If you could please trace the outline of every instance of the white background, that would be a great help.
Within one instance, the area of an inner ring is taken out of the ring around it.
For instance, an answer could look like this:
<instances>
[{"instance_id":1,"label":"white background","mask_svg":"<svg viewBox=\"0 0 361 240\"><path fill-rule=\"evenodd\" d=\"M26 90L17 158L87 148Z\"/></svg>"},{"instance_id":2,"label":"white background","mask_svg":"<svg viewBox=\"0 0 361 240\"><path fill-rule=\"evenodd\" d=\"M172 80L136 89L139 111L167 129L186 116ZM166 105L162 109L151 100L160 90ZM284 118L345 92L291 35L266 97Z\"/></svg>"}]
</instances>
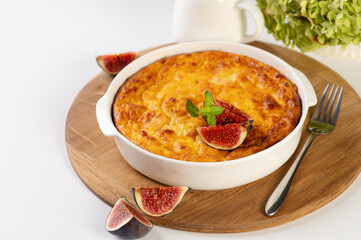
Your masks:
<instances>
[{"instance_id":1,"label":"white background","mask_svg":"<svg viewBox=\"0 0 361 240\"><path fill-rule=\"evenodd\" d=\"M22 0L1 1L0 10L0 107L1 111L0 126L1 165L0 170L0 239L117 239L104 229L105 220L111 208L95 196L81 181L72 168L67 155L65 144L65 124L67 113L78 92L100 71L94 58L99 54L140 50L174 41L171 32L171 23L174 0L71 0L55 1L36 0L28 1ZM291 223L270 229L248 233L228 234L204 234L167 229L156 226L144 239L266 239L361 239L361 181L359 176L352 186L333 202L313 213ZM361 62L342 61L323 58L310 54L336 71L348 81L361 96ZM275 43L272 37L264 32L259 40Z\"/></svg>"}]
</instances>

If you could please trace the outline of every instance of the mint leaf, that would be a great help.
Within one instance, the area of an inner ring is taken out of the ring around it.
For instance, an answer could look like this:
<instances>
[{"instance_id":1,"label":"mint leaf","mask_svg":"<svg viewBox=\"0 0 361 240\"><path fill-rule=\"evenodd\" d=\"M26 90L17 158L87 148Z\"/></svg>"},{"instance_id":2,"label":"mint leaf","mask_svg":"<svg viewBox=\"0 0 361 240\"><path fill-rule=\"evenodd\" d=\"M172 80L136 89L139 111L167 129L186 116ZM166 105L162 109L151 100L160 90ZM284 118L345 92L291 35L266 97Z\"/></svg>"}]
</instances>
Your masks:
<instances>
[{"instance_id":1,"label":"mint leaf","mask_svg":"<svg viewBox=\"0 0 361 240\"><path fill-rule=\"evenodd\" d=\"M224 108L219 106L213 106L213 98L210 92L206 90L204 94L205 99L203 108L199 110L190 100L187 101L186 106L187 110L192 117L198 117L200 114L206 122L207 121L210 126L216 126L216 115L222 114Z\"/></svg>"},{"instance_id":2,"label":"mint leaf","mask_svg":"<svg viewBox=\"0 0 361 240\"><path fill-rule=\"evenodd\" d=\"M210 126L216 126L216 119L215 115L210 115L207 117L207 121Z\"/></svg>"},{"instance_id":3,"label":"mint leaf","mask_svg":"<svg viewBox=\"0 0 361 240\"><path fill-rule=\"evenodd\" d=\"M211 114L212 108L210 107L205 107L200 110L200 114L203 116L207 116Z\"/></svg>"},{"instance_id":4,"label":"mint leaf","mask_svg":"<svg viewBox=\"0 0 361 240\"><path fill-rule=\"evenodd\" d=\"M211 94L207 89L204 94L205 100L205 107L211 107L213 104L213 99Z\"/></svg>"},{"instance_id":5,"label":"mint leaf","mask_svg":"<svg viewBox=\"0 0 361 240\"><path fill-rule=\"evenodd\" d=\"M223 113L224 108L219 106L214 106L216 107L212 107L210 113L213 115L218 115Z\"/></svg>"},{"instance_id":6,"label":"mint leaf","mask_svg":"<svg viewBox=\"0 0 361 240\"><path fill-rule=\"evenodd\" d=\"M190 101L192 100L188 100L186 104L186 106L187 110L192 117L198 117L199 113L199 109Z\"/></svg>"}]
</instances>

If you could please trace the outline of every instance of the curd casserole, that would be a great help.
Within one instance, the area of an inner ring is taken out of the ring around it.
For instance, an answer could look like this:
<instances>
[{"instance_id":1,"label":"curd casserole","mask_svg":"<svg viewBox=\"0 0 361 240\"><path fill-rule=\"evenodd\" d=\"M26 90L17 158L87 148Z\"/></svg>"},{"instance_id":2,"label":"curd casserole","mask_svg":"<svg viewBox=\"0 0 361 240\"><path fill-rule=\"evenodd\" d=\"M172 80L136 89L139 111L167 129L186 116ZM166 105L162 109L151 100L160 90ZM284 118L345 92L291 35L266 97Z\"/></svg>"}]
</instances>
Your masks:
<instances>
[{"instance_id":1,"label":"curd casserole","mask_svg":"<svg viewBox=\"0 0 361 240\"><path fill-rule=\"evenodd\" d=\"M199 162L214 162L231 160L247 156L267 148L282 140L295 128L299 120L301 112L301 105L296 86L291 83L287 78L274 68L249 57L220 51L204 51L187 54L183 54L164 58L142 69L129 78L120 88L114 100L112 113L115 125L121 134L140 147L155 154L179 160ZM214 98L225 101L243 111L253 118L253 127L240 147L230 151L214 149L202 141L196 130L197 127L209 125L201 116L195 118L190 116L186 108L186 103L189 99L200 109L203 105L204 98L203 94L207 89Z\"/></svg>"}]
</instances>

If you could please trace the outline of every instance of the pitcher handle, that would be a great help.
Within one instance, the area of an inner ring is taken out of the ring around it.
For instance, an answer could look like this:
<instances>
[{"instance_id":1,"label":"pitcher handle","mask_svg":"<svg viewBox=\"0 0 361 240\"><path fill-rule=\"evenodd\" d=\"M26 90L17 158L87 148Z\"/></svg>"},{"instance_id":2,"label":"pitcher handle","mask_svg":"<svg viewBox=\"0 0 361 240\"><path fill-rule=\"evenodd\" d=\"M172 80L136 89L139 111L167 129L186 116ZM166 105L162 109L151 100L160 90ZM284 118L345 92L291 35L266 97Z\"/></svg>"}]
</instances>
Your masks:
<instances>
[{"instance_id":1,"label":"pitcher handle","mask_svg":"<svg viewBox=\"0 0 361 240\"><path fill-rule=\"evenodd\" d=\"M254 34L248 35L244 32L242 34L242 39L240 39L241 42L246 43L254 41L260 36L263 31L265 25L264 24L264 17L259 7L249 2L241 1L236 4L236 7L240 8L241 10L245 10L249 12L253 17L255 21L256 25L256 30ZM243 25L246 21L242 21Z\"/></svg>"}]
</instances>

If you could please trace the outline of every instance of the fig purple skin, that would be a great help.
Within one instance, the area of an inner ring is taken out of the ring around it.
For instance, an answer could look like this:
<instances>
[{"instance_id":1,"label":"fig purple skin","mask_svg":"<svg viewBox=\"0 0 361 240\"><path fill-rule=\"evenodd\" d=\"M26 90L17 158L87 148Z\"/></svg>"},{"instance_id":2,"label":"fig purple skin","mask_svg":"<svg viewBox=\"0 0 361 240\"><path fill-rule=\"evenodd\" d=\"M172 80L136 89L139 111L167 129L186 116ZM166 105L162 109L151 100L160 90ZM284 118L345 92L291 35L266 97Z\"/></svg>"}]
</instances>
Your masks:
<instances>
[{"instance_id":1,"label":"fig purple skin","mask_svg":"<svg viewBox=\"0 0 361 240\"><path fill-rule=\"evenodd\" d=\"M123 239L136 239L141 238L148 234L152 228L152 224L141 214L130 205L124 197L121 197L116 203L111 211L108 216L106 222L106 230L110 233L118 236Z\"/></svg>"},{"instance_id":2,"label":"fig purple skin","mask_svg":"<svg viewBox=\"0 0 361 240\"><path fill-rule=\"evenodd\" d=\"M147 235L151 228L141 223L137 220L134 218L132 218L127 224L120 228L114 231L109 231L111 234L116 235L123 239L138 239L143 237L146 235Z\"/></svg>"}]
</instances>

